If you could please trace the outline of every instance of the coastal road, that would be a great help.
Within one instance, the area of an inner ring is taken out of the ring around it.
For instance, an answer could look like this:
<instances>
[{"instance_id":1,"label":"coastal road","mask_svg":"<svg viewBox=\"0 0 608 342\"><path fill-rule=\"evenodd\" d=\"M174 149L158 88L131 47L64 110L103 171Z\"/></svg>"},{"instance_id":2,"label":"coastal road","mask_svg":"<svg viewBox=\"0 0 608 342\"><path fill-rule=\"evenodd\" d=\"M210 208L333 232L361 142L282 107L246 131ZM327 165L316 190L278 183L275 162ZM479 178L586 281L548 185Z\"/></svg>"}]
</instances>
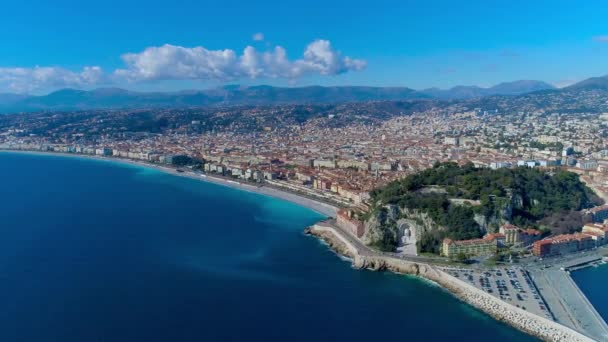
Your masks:
<instances>
[{"instance_id":1,"label":"coastal road","mask_svg":"<svg viewBox=\"0 0 608 342\"><path fill-rule=\"evenodd\" d=\"M433 264L436 265L447 264L445 260L441 258L437 258L422 256L417 256L397 254L397 253L382 252L372 249L363 243L357 238L353 236L353 235L337 226L335 219L331 219L329 220L323 221L329 225L338 232L353 245L356 247L361 255L366 256L387 257L400 259L406 261L421 263Z\"/></svg>"}]
</instances>

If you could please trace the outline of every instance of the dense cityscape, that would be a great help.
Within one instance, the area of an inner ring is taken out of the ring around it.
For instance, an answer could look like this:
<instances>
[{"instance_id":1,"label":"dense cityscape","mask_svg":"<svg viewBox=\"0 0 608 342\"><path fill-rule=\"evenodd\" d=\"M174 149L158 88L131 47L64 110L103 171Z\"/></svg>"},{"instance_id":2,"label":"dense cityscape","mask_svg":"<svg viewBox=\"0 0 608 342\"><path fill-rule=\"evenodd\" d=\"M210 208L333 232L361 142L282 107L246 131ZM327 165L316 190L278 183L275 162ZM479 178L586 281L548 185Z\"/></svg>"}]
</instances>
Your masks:
<instances>
[{"instance_id":1,"label":"dense cityscape","mask_svg":"<svg viewBox=\"0 0 608 342\"><path fill-rule=\"evenodd\" d=\"M374 101L337 104L286 104L282 105L116 110L92 110L4 115L0 117L0 148L75 153L140 160L153 163L187 166L205 172L284 188L362 211L368 210L371 191L442 162L471 163L476 167L496 169L522 166L549 170L558 168L579 174L584 182L604 199L608 191L608 105L601 89L586 89L567 92L543 92L514 96L496 96L478 99L442 101L434 100ZM570 234L581 227L563 226L560 232Z\"/></svg>"}]
</instances>

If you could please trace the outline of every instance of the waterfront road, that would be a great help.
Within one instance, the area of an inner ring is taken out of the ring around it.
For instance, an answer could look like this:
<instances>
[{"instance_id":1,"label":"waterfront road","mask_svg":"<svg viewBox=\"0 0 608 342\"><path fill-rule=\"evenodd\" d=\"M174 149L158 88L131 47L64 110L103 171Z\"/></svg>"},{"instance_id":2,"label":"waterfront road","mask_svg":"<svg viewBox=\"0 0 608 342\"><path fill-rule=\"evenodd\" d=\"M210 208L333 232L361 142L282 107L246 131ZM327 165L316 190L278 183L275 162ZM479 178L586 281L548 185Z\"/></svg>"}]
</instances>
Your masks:
<instances>
[{"instance_id":1,"label":"waterfront road","mask_svg":"<svg viewBox=\"0 0 608 342\"><path fill-rule=\"evenodd\" d=\"M396 253L382 252L372 249L363 243L362 244L361 240L337 226L335 219L330 219L318 224L326 224L337 231L350 243L355 246L361 255L366 256L373 256L397 258L406 261L439 265L446 265L449 263L443 258L422 256L406 255Z\"/></svg>"}]
</instances>

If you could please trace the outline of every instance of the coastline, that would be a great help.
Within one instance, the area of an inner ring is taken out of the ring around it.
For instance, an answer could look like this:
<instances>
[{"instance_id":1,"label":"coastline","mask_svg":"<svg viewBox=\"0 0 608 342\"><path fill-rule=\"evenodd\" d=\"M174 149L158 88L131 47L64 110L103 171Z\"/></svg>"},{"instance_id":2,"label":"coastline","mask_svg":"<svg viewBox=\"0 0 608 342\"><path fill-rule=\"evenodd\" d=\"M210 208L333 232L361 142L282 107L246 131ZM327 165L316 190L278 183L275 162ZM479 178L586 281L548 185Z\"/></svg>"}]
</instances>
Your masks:
<instances>
[{"instance_id":1,"label":"coastline","mask_svg":"<svg viewBox=\"0 0 608 342\"><path fill-rule=\"evenodd\" d=\"M408 261L384 255L354 243L347 235L331 226L326 226L321 222L307 229L307 233L314 235L324 241L339 255L347 256L355 267L364 269L381 270L387 270L397 273L415 275L438 285L459 299L486 313L496 319L524 332L547 341L594 341L570 328L535 315L499 300L460 280L443 271L434 265L417 261ZM260 186L206 174L202 177L200 173L188 171L178 172L176 168L129 159L57 152L27 151L19 150L0 150L0 153L10 153L79 158L124 164L151 169L175 176L184 177L225 186L235 189L259 194L287 201L307 208L327 217L335 217L338 208L326 203L268 186Z\"/></svg>"},{"instance_id":2,"label":"coastline","mask_svg":"<svg viewBox=\"0 0 608 342\"><path fill-rule=\"evenodd\" d=\"M326 217L335 217L338 209L338 207L290 192L268 186L258 186L235 180L230 180L222 177L206 174L202 175L190 171L178 172L176 168L139 161L130 159L79 154L20 150L0 150L0 153L8 153L76 158L118 163L151 169L171 175L175 176L188 178L204 182L211 183L239 190L258 194L286 201L304 207L313 211Z\"/></svg>"},{"instance_id":3,"label":"coastline","mask_svg":"<svg viewBox=\"0 0 608 342\"><path fill-rule=\"evenodd\" d=\"M327 222L320 222L306 229L306 233L323 240L337 253L348 257L356 268L378 271L386 270L401 274L408 274L420 277L437 284L459 299L486 313L495 319L505 323L515 328L545 341L582 341L586 342L594 340L570 328L514 306L482 291L451 275L437 267L429 264L395 258L376 253L353 241L344 233Z\"/></svg>"}]
</instances>

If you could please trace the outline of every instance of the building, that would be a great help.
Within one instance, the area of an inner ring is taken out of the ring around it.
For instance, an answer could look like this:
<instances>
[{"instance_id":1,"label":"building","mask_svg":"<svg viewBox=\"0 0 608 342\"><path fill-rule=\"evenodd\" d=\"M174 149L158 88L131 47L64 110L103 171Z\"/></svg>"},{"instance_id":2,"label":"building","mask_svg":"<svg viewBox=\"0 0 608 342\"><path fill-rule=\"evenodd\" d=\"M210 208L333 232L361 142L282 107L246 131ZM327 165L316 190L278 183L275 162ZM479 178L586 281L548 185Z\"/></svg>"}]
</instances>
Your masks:
<instances>
[{"instance_id":1,"label":"building","mask_svg":"<svg viewBox=\"0 0 608 342\"><path fill-rule=\"evenodd\" d=\"M491 162L490 164L490 168L493 169L508 168L512 167L512 163L508 162Z\"/></svg>"},{"instance_id":2,"label":"building","mask_svg":"<svg viewBox=\"0 0 608 342\"><path fill-rule=\"evenodd\" d=\"M391 162L372 162L370 166L370 170L373 171L395 171L397 168L397 163L393 161L389 161Z\"/></svg>"},{"instance_id":3,"label":"building","mask_svg":"<svg viewBox=\"0 0 608 342\"><path fill-rule=\"evenodd\" d=\"M580 233L575 233L573 234L565 234L542 240L535 242L533 246L533 253L535 256L542 257L557 255L562 255L590 249L596 247L596 240L590 234Z\"/></svg>"},{"instance_id":4,"label":"building","mask_svg":"<svg viewBox=\"0 0 608 342\"><path fill-rule=\"evenodd\" d=\"M495 254L497 252L499 239L495 235L497 234L492 234L481 239L461 240L457 240L457 241L447 238L443 240L442 249L442 255L449 257L454 257L461 254L468 256L486 256Z\"/></svg>"},{"instance_id":5,"label":"building","mask_svg":"<svg viewBox=\"0 0 608 342\"><path fill-rule=\"evenodd\" d=\"M505 236L505 244L508 246L529 246L534 242L541 238L542 234L539 230L533 229L528 229L524 230L514 225L510 224L505 224L500 227L499 232Z\"/></svg>"},{"instance_id":6,"label":"building","mask_svg":"<svg viewBox=\"0 0 608 342\"><path fill-rule=\"evenodd\" d=\"M520 230L519 234L519 238L522 246L526 247L531 245L542 237L542 232L538 230L529 228L529 229L524 230Z\"/></svg>"},{"instance_id":7,"label":"building","mask_svg":"<svg viewBox=\"0 0 608 342\"><path fill-rule=\"evenodd\" d=\"M537 166L537 162L534 160L518 160L517 165L519 167L524 167L533 168Z\"/></svg>"},{"instance_id":8,"label":"building","mask_svg":"<svg viewBox=\"0 0 608 342\"><path fill-rule=\"evenodd\" d=\"M581 169L586 170L596 170L598 167L598 162L594 160L582 160L578 162L576 166Z\"/></svg>"},{"instance_id":9,"label":"building","mask_svg":"<svg viewBox=\"0 0 608 342\"><path fill-rule=\"evenodd\" d=\"M354 217L354 211L351 209L340 209L337 213L337 219L336 217L338 227L344 230L357 237L357 238L361 238L365 233L365 227L362 221L359 220Z\"/></svg>"},{"instance_id":10,"label":"building","mask_svg":"<svg viewBox=\"0 0 608 342\"><path fill-rule=\"evenodd\" d=\"M108 148L99 148L101 149L96 149L95 154L101 156L112 156L113 152L112 149Z\"/></svg>"},{"instance_id":11,"label":"building","mask_svg":"<svg viewBox=\"0 0 608 342\"><path fill-rule=\"evenodd\" d=\"M542 240L534 243L532 252L535 256L542 257L546 256L551 254L551 249L552 241L550 240Z\"/></svg>"},{"instance_id":12,"label":"building","mask_svg":"<svg viewBox=\"0 0 608 342\"><path fill-rule=\"evenodd\" d=\"M306 173L300 172L296 172L295 176L297 180L301 182L302 185L312 184L314 180L315 179L313 175Z\"/></svg>"},{"instance_id":13,"label":"building","mask_svg":"<svg viewBox=\"0 0 608 342\"><path fill-rule=\"evenodd\" d=\"M587 224L583 226L582 233L589 235L593 235L597 245L602 245L607 242L608 228L605 224L591 223L592 224Z\"/></svg>"},{"instance_id":14,"label":"building","mask_svg":"<svg viewBox=\"0 0 608 342\"><path fill-rule=\"evenodd\" d=\"M313 162L313 166L316 168L328 168L333 169L337 167L336 161L332 160L328 160L316 159Z\"/></svg>"},{"instance_id":15,"label":"building","mask_svg":"<svg viewBox=\"0 0 608 342\"><path fill-rule=\"evenodd\" d=\"M366 162L353 160L338 160L337 163L338 168L351 168L359 170L369 170L370 168L370 164Z\"/></svg>"},{"instance_id":16,"label":"building","mask_svg":"<svg viewBox=\"0 0 608 342\"><path fill-rule=\"evenodd\" d=\"M608 219L608 205L602 205L604 206L600 206L592 208L586 211L586 214L591 216L593 222L602 222L606 219Z\"/></svg>"},{"instance_id":17,"label":"building","mask_svg":"<svg viewBox=\"0 0 608 342\"><path fill-rule=\"evenodd\" d=\"M274 180L278 178L278 176L276 172L268 171L264 171L264 179L269 180Z\"/></svg>"},{"instance_id":18,"label":"building","mask_svg":"<svg viewBox=\"0 0 608 342\"><path fill-rule=\"evenodd\" d=\"M505 236L505 243L508 245L514 245L519 243L520 241L520 235L519 237L520 228L516 226L509 224L505 224L500 227L499 232Z\"/></svg>"},{"instance_id":19,"label":"building","mask_svg":"<svg viewBox=\"0 0 608 342\"><path fill-rule=\"evenodd\" d=\"M553 167L561 165L561 159L550 159L546 160L540 160L538 161L538 165L542 167Z\"/></svg>"},{"instance_id":20,"label":"building","mask_svg":"<svg viewBox=\"0 0 608 342\"><path fill-rule=\"evenodd\" d=\"M444 143L445 145L449 145L458 146L460 142L459 139L459 137L445 137L444 139Z\"/></svg>"}]
</instances>

